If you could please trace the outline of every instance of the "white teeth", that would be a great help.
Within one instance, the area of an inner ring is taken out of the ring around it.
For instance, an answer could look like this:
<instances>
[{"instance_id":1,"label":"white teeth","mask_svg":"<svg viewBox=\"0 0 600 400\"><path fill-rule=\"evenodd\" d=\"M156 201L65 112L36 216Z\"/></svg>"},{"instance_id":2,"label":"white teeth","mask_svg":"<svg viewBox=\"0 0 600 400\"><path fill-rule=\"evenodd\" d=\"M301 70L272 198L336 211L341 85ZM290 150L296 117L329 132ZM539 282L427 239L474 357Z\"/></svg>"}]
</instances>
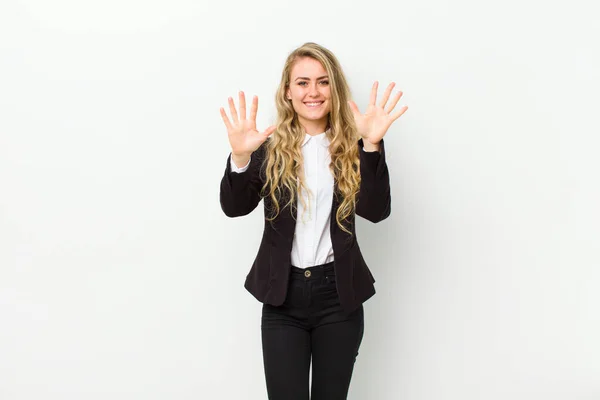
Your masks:
<instances>
[{"instance_id":1,"label":"white teeth","mask_svg":"<svg viewBox=\"0 0 600 400\"><path fill-rule=\"evenodd\" d=\"M305 103L306 105L310 107L314 107L318 106L322 104L322 102L318 102L314 103Z\"/></svg>"}]
</instances>

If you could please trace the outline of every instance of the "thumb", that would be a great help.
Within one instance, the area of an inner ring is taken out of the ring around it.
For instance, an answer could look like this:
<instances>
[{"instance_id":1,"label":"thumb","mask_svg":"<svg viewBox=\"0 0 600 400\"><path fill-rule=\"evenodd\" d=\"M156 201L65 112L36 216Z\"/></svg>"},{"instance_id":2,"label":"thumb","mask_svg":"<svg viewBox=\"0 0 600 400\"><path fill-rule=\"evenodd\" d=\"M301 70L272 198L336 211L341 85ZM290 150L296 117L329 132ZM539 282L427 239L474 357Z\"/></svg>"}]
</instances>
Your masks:
<instances>
[{"instance_id":1,"label":"thumb","mask_svg":"<svg viewBox=\"0 0 600 400\"><path fill-rule=\"evenodd\" d=\"M355 102L349 99L348 104L350 107L352 112L356 115L360 115L360 112Z\"/></svg>"},{"instance_id":2,"label":"thumb","mask_svg":"<svg viewBox=\"0 0 600 400\"><path fill-rule=\"evenodd\" d=\"M265 139L271 135L275 130L276 129L276 125L271 125L264 131L263 131L262 135L265 136Z\"/></svg>"}]
</instances>

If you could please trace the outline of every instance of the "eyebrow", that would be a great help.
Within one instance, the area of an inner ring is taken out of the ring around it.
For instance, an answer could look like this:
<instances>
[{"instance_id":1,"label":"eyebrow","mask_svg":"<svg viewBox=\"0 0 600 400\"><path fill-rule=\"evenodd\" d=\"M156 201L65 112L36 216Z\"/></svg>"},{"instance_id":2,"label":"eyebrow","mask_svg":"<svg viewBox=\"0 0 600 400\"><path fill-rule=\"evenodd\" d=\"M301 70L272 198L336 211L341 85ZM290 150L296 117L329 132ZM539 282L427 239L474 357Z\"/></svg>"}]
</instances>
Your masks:
<instances>
[{"instance_id":1,"label":"eyebrow","mask_svg":"<svg viewBox=\"0 0 600 400\"><path fill-rule=\"evenodd\" d=\"M294 80L304 79L302 80L310 80L310 78L306 77L298 77ZM317 80L323 79L324 78L328 78L328 76L326 75L324 76L318 77Z\"/></svg>"}]
</instances>

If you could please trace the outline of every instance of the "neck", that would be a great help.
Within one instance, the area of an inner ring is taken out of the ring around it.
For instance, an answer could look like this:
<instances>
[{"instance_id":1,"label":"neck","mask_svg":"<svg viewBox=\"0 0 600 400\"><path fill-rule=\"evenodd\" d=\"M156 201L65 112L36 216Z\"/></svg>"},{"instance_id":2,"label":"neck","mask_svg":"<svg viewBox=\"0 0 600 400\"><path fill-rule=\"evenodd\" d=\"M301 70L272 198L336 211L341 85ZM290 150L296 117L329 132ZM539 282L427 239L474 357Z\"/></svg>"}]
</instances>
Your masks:
<instances>
[{"instance_id":1,"label":"neck","mask_svg":"<svg viewBox=\"0 0 600 400\"><path fill-rule=\"evenodd\" d=\"M325 119L326 120L318 121L300 121L301 126L302 126L306 133L312 136L315 135L325 132L327 128L328 121Z\"/></svg>"}]
</instances>

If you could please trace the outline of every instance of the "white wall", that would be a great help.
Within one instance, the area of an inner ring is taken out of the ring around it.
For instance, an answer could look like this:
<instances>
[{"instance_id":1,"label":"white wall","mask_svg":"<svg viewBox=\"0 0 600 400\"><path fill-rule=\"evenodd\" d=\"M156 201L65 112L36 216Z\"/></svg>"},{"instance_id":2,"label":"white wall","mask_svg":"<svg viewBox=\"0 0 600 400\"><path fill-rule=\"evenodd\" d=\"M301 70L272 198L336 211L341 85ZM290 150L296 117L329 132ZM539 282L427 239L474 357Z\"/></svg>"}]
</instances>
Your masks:
<instances>
[{"instance_id":1,"label":"white wall","mask_svg":"<svg viewBox=\"0 0 600 400\"><path fill-rule=\"evenodd\" d=\"M0 400L266 399L260 343L260 304L242 287L262 234L262 205L246 218L229 219L220 211L218 190L230 146L218 110L241 89L260 98L259 129L275 120L274 94L286 54L306 41L315 41L331 49L340 58L360 108L365 106L372 81L396 82L409 109L386 135L393 201L391 217L377 225L358 218L358 240L377 281L377 295L365 303L366 329L351 387L349 399L408 400L600 400L600 233L599 130L600 50L594 38L600 34L591 1L415 2L370 1L361 3L306 1L289 4L279 1L209 3L195 0L147 1L2 0L0 10Z\"/></svg>"}]
</instances>

